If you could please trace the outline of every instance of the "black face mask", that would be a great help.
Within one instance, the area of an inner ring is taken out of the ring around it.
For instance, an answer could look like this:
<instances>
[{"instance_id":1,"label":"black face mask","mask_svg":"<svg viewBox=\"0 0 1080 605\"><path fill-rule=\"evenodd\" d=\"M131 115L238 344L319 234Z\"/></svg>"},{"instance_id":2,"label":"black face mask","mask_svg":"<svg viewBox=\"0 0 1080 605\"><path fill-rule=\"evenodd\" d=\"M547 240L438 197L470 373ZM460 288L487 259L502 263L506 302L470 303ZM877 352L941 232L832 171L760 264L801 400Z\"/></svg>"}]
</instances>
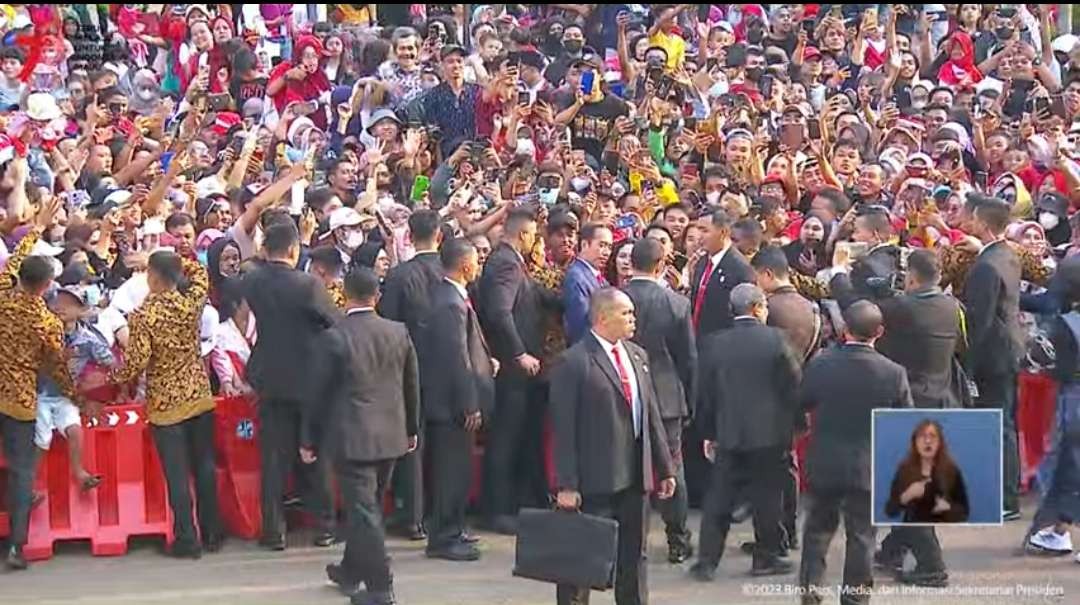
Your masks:
<instances>
[{"instance_id":1,"label":"black face mask","mask_svg":"<svg viewBox=\"0 0 1080 605\"><path fill-rule=\"evenodd\" d=\"M760 45L763 39L765 34L763 29L755 28L748 30L747 35L747 40L749 44L754 45Z\"/></svg>"},{"instance_id":2,"label":"black face mask","mask_svg":"<svg viewBox=\"0 0 1080 605\"><path fill-rule=\"evenodd\" d=\"M745 76L747 80L755 82L759 81L763 74L764 70L760 67L751 67L745 69Z\"/></svg>"},{"instance_id":3,"label":"black face mask","mask_svg":"<svg viewBox=\"0 0 1080 605\"><path fill-rule=\"evenodd\" d=\"M1008 40L1012 38L1014 33L1014 29L1012 27L1004 26L1003 27L999 27L994 30L996 38L999 40L1004 41Z\"/></svg>"},{"instance_id":4,"label":"black face mask","mask_svg":"<svg viewBox=\"0 0 1080 605\"><path fill-rule=\"evenodd\" d=\"M571 54L575 54L580 53L585 43L581 40L566 40L562 43L566 51Z\"/></svg>"}]
</instances>

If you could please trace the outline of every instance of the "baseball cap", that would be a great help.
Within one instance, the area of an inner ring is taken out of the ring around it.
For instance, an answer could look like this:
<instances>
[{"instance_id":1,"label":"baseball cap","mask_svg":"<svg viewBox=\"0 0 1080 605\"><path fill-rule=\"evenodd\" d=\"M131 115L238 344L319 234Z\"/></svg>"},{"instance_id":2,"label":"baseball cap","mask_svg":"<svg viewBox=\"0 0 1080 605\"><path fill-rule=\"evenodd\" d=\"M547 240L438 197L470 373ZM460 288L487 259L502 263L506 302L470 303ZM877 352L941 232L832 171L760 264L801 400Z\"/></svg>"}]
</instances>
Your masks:
<instances>
[{"instance_id":1,"label":"baseball cap","mask_svg":"<svg viewBox=\"0 0 1080 605\"><path fill-rule=\"evenodd\" d=\"M447 44L442 49L440 55L440 60L444 60L453 54L457 54L463 57L467 56L467 51L461 46L454 44Z\"/></svg>"},{"instance_id":2,"label":"baseball cap","mask_svg":"<svg viewBox=\"0 0 1080 605\"><path fill-rule=\"evenodd\" d=\"M341 227L348 227L360 225L363 221L363 217L354 209L347 207L336 209L330 216L328 222L328 230L320 239L329 237L335 230Z\"/></svg>"},{"instance_id":3,"label":"baseball cap","mask_svg":"<svg viewBox=\"0 0 1080 605\"><path fill-rule=\"evenodd\" d=\"M803 62L814 60L821 60L822 56L821 52L817 48L813 46L805 46L803 53Z\"/></svg>"},{"instance_id":4,"label":"baseball cap","mask_svg":"<svg viewBox=\"0 0 1080 605\"><path fill-rule=\"evenodd\" d=\"M62 294L69 296L77 302L80 306L84 308L88 306L83 288L73 285L58 287L55 293L58 298Z\"/></svg>"}]
</instances>

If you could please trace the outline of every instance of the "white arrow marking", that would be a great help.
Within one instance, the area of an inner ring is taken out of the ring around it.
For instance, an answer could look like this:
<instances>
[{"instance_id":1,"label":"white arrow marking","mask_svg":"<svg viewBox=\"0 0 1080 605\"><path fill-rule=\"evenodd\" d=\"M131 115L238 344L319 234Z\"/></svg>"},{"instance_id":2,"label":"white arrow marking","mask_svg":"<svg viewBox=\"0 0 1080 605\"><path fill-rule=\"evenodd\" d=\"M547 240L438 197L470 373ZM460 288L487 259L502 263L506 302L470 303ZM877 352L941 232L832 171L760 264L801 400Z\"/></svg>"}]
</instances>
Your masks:
<instances>
[{"instance_id":1,"label":"white arrow marking","mask_svg":"<svg viewBox=\"0 0 1080 605\"><path fill-rule=\"evenodd\" d=\"M115 426L119 423L120 419L119 415L115 413L108 413L107 416L109 426Z\"/></svg>"},{"instance_id":2,"label":"white arrow marking","mask_svg":"<svg viewBox=\"0 0 1080 605\"><path fill-rule=\"evenodd\" d=\"M133 410L126 410L127 418L126 425L131 425L135 423L139 420L139 416L137 412Z\"/></svg>"}]
</instances>

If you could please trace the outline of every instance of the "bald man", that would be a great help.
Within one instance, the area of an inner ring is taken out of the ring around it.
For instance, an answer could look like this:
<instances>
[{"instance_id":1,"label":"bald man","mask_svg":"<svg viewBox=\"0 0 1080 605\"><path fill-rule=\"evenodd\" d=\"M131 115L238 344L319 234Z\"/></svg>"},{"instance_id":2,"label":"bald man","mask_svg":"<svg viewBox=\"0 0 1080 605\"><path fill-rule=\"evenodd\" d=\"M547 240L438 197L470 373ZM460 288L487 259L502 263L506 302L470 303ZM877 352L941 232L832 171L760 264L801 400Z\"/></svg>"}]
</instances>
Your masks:
<instances>
[{"instance_id":1,"label":"bald man","mask_svg":"<svg viewBox=\"0 0 1080 605\"><path fill-rule=\"evenodd\" d=\"M805 368L800 401L804 413L814 412L813 435L808 449L806 462L810 505L803 529L803 548L799 579L804 594L803 603L819 603L824 592L825 556L842 514L847 545L842 586L852 595L867 595L865 599L851 598L850 603L869 602L875 541L874 530L871 524L871 434L872 412L875 408L912 408L913 402L905 369L876 351L874 344L885 333L881 310L866 299L851 304L842 314L846 325L844 345L826 350L811 360Z\"/></svg>"},{"instance_id":2,"label":"bald man","mask_svg":"<svg viewBox=\"0 0 1080 605\"><path fill-rule=\"evenodd\" d=\"M662 500L672 497L676 489L675 473L664 432L656 394L650 377L647 352L629 340L635 329L634 305L626 294L609 286L593 292L590 302L590 330L569 350L551 372L551 404L558 508L608 517L618 521L618 551L615 591L617 605L640 605L648 602L645 574L645 541L648 508L646 494L655 490ZM589 588L559 584L556 601L561 605L587 605L589 598Z\"/></svg>"}]
</instances>

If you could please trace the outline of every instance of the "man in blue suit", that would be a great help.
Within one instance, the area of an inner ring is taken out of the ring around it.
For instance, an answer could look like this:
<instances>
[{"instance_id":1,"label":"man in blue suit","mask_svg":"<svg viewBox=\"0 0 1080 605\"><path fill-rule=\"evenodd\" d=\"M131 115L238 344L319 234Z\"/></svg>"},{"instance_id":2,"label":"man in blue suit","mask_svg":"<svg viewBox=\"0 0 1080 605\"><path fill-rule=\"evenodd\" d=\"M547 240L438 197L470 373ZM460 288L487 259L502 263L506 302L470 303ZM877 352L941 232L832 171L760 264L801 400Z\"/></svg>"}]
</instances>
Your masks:
<instances>
[{"instance_id":1,"label":"man in blue suit","mask_svg":"<svg viewBox=\"0 0 1080 605\"><path fill-rule=\"evenodd\" d=\"M608 285L603 273L613 248L613 233L608 226L596 223L585 224L580 231L580 252L568 268L563 283L562 292L564 309L563 319L567 345L571 346L587 333L590 327L588 315L590 304L590 297L593 292Z\"/></svg>"}]
</instances>

